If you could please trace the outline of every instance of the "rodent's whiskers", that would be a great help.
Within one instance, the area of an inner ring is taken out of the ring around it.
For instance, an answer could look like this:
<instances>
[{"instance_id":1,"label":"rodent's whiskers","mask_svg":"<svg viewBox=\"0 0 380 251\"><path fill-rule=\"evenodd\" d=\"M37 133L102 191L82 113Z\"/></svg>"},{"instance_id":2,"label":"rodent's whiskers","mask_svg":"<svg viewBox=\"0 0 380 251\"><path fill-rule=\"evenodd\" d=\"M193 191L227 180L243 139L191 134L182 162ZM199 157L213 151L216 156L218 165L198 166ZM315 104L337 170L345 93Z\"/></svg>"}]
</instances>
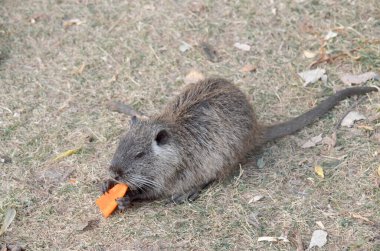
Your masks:
<instances>
[{"instance_id":1,"label":"rodent's whiskers","mask_svg":"<svg viewBox=\"0 0 380 251\"><path fill-rule=\"evenodd\" d=\"M161 185L158 183L152 180L151 180L146 177L139 175L133 175L129 177L129 180L133 182L130 183L132 183L137 187L142 189L145 187L151 188L154 189L161 188Z\"/></svg>"},{"instance_id":2,"label":"rodent's whiskers","mask_svg":"<svg viewBox=\"0 0 380 251\"><path fill-rule=\"evenodd\" d=\"M127 177L129 178L125 178L124 177L123 182L128 184L130 187L134 187L138 189L144 190L142 186L131 176Z\"/></svg>"}]
</instances>

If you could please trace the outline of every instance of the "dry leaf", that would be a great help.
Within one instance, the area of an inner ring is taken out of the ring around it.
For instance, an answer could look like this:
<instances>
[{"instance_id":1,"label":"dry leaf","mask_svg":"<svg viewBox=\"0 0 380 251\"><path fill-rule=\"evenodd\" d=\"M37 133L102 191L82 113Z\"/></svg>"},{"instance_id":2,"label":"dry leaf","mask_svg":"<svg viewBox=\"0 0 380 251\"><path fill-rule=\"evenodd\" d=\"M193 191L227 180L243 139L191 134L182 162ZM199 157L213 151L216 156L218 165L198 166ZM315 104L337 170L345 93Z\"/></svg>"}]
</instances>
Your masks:
<instances>
[{"instance_id":1,"label":"dry leaf","mask_svg":"<svg viewBox=\"0 0 380 251\"><path fill-rule=\"evenodd\" d=\"M264 241L273 242L277 242L278 240L278 238L276 237L262 236L264 237L259 237L258 240L258 242Z\"/></svg>"},{"instance_id":2,"label":"dry leaf","mask_svg":"<svg viewBox=\"0 0 380 251\"><path fill-rule=\"evenodd\" d=\"M302 148L310 148L315 146L322 141L322 134L319 135L314 137L313 137L304 143L301 147Z\"/></svg>"},{"instance_id":3,"label":"dry leaf","mask_svg":"<svg viewBox=\"0 0 380 251\"><path fill-rule=\"evenodd\" d=\"M336 132L334 132L330 135L332 136L327 136L323 138L322 142L323 144L328 146L328 150L330 150L330 149L335 147L337 139L337 137Z\"/></svg>"},{"instance_id":4,"label":"dry leaf","mask_svg":"<svg viewBox=\"0 0 380 251\"><path fill-rule=\"evenodd\" d=\"M297 74L304 80L304 86L306 86L311 83L314 83L320 79L324 76L326 72L325 69L323 69L317 68L317 69L305 71Z\"/></svg>"},{"instance_id":5,"label":"dry leaf","mask_svg":"<svg viewBox=\"0 0 380 251\"><path fill-rule=\"evenodd\" d=\"M255 72L257 68L256 67L256 66L249 64L248 64L244 66L240 69L240 72L246 73L251 72Z\"/></svg>"},{"instance_id":6,"label":"dry leaf","mask_svg":"<svg viewBox=\"0 0 380 251\"><path fill-rule=\"evenodd\" d=\"M191 70L185 77L184 82L187 84L197 83L198 82L205 79L205 76L200 72L195 70Z\"/></svg>"},{"instance_id":7,"label":"dry leaf","mask_svg":"<svg viewBox=\"0 0 380 251\"><path fill-rule=\"evenodd\" d=\"M118 79L119 74L117 73L115 74L114 74L110 80L107 82L111 83L116 82Z\"/></svg>"},{"instance_id":8,"label":"dry leaf","mask_svg":"<svg viewBox=\"0 0 380 251\"><path fill-rule=\"evenodd\" d=\"M261 195L257 195L253 197L253 202L256 202L261 200L266 196Z\"/></svg>"},{"instance_id":9,"label":"dry leaf","mask_svg":"<svg viewBox=\"0 0 380 251\"><path fill-rule=\"evenodd\" d=\"M358 121L366 119L366 117L358 112L354 111L351 111L345 116L341 123L342 126L348 127L352 127L355 121Z\"/></svg>"},{"instance_id":10,"label":"dry leaf","mask_svg":"<svg viewBox=\"0 0 380 251\"><path fill-rule=\"evenodd\" d=\"M323 178L324 178L324 171L322 167L320 165L316 165L314 168L315 173L319 176Z\"/></svg>"},{"instance_id":11,"label":"dry leaf","mask_svg":"<svg viewBox=\"0 0 380 251\"><path fill-rule=\"evenodd\" d=\"M53 161L57 161L69 156L70 156L79 152L82 148L76 148L78 149L74 149L68 150L56 156L53 160Z\"/></svg>"},{"instance_id":12,"label":"dry leaf","mask_svg":"<svg viewBox=\"0 0 380 251\"><path fill-rule=\"evenodd\" d=\"M324 40L328 40L337 36L339 34L335 33L337 32L329 31L324 38Z\"/></svg>"},{"instance_id":13,"label":"dry leaf","mask_svg":"<svg viewBox=\"0 0 380 251\"><path fill-rule=\"evenodd\" d=\"M78 183L78 181L76 179L72 178L71 177L68 181L69 183L74 185Z\"/></svg>"},{"instance_id":14,"label":"dry leaf","mask_svg":"<svg viewBox=\"0 0 380 251\"><path fill-rule=\"evenodd\" d=\"M45 14L35 14L37 15L33 15L30 19L30 23L35 24L35 23L44 19L46 19L49 17Z\"/></svg>"},{"instance_id":15,"label":"dry leaf","mask_svg":"<svg viewBox=\"0 0 380 251\"><path fill-rule=\"evenodd\" d=\"M310 59L316 57L318 53L313 52L308 50L307 50L303 51L303 53L304 57Z\"/></svg>"},{"instance_id":16,"label":"dry leaf","mask_svg":"<svg viewBox=\"0 0 380 251\"><path fill-rule=\"evenodd\" d=\"M312 63L311 63L309 67L312 68L322 63L332 63L336 60L340 58L346 57L350 57L353 60L358 60L362 57L359 55L356 56L351 53L356 51L355 50L355 49L350 51L336 52L338 53L327 52L325 46L327 45L325 44L324 43L320 49L320 53L318 59Z\"/></svg>"},{"instance_id":17,"label":"dry leaf","mask_svg":"<svg viewBox=\"0 0 380 251\"><path fill-rule=\"evenodd\" d=\"M278 241L289 242L288 238L285 236L281 235L280 237L272 237L268 236L258 237L258 242L266 241L269 242L276 242Z\"/></svg>"},{"instance_id":18,"label":"dry leaf","mask_svg":"<svg viewBox=\"0 0 380 251\"><path fill-rule=\"evenodd\" d=\"M11 208L6 211L5 216L3 222L3 224L0 230L0 236L5 233L10 225L14 219L16 215L16 210L13 208Z\"/></svg>"},{"instance_id":19,"label":"dry leaf","mask_svg":"<svg viewBox=\"0 0 380 251\"><path fill-rule=\"evenodd\" d=\"M81 19L74 18L74 19L65 20L63 23L63 27L66 29L72 26L79 25L83 23L79 20Z\"/></svg>"},{"instance_id":20,"label":"dry leaf","mask_svg":"<svg viewBox=\"0 0 380 251\"><path fill-rule=\"evenodd\" d=\"M246 51L250 51L250 46L246 44L238 43L238 42L234 44L234 48L235 47L241 50Z\"/></svg>"},{"instance_id":21,"label":"dry leaf","mask_svg":"<svg viewBox=\"0 0 380 251\"><path fill-rule=\"evenodd\" d=\"M153 5L151 5L147 4L143 6L144 11L145 10L152 11L156 10L155 6Z\"/></svg>"},{"instance_id":22,"label":"dry leaf","mask_svg":"<svg viewBox=\"0 0 380 251\"><path fill-rule=\"evenodd\" d=\"M377 173L380 177L380 165L377 170Z\"/></svg>"},{"instance_id":23,"label":"dry leaf","mask_svg":"<svg viewBox=\"0 0 380 251\"><path fill-rule=\"evenodd\" d=\"M81 75L83 72L86 66L86 64L84 63L82 63L81 66L73 70L72 73L74 75Z\"/></svg>"},{"instance_id":24,"label":"dry leaf","mask_svg":"<svg viewBox=\"0 0 380 251\"><path fill-rule=\"evenodd\" d=\"M346 74L340 75L340 79L344 84L349 85L356 84L356 85L365 83L366 82L369 80L374 79L379 80L380 78L380 76L374 72L369 72L358 75L348 74Z\"/></svg>"},{"instance_id":25,"label":"dry leaf","mask_svg":"<svg viewBox=\"0 0 380 251\"><path fill-rule=\"evenodd\" d=\"M189 44L184 42L182 42L182 43L179 48L179 49L181 52L185 52L193 47Z\"/></svg>"},{"instance_id":26,"label":"dry leaf","mask_svg":"<svg viewBox=\"0 0 380 251\"><path fill-rule=\"evenodd\" d=\"M358 214L354 213L351 213L351 216L354 218L362 220L372 224L374 224L374 222L373 222L367 218Z\"/></svg>"},{"instance_id":27,"label":"dry leaf","mask_svg":"<svg viewBox=\"0 0 380 251\"><path fill-rule=\"evenodd\" d=\"M374 131L374 128L370 126L366 125L358 125L357 128L366 130L367 131Z\"/></svg>"},{"instance_id":28,"label":"dry leaf","mask_svg":"<svg viewBox=\"0 0 380 251\"><path fill-rule=\"evenodd\" d=\"M316 223L323 231L325 228L322 222L321 221L317 221Z\"/></svg>"},{"instance_id":29,"label":"dry leaf","mask_svg":"<svg viewBox=\"0 0 380 251\"><path fill-rule=\"evenodd\" d=\"M310 249L316 246L320 247L324 246L327 242L327 237L328 233L326 231L322 230L315 230L312 235L310 243L308 248Z\"/></svg>"}]
</instances>

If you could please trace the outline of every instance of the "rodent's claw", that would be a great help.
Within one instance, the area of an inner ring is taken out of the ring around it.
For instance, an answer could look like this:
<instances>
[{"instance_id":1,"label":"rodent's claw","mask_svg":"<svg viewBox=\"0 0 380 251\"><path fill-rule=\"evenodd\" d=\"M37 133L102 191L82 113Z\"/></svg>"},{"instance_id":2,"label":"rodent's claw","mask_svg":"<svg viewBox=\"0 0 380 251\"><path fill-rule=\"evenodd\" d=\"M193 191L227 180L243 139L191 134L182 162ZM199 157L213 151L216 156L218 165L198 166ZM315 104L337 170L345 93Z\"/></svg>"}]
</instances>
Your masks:
<instances>
[{"instance_id":1,"label":"rodent's claw","mask_svg":"<svg viewBox=\"0 0 380 251\"><path fill-rule=\"evenodd\" d=\"M130 207L132 201L129 195L127 194L126 196L118 199L116 201L118 205L118 209L119 211L123 211L127 209L129 207Z\"/></svg>"},{"instance_id":2,"label":"rodent's claw","mask_svg":"<svg viewBox=\"0 0 380 251\"><path fill-rule=\"evenodd\" d=\"M104 181L101 187L102 192L103 194L107 192L110 189L116 185L118 183L115 180L109 179L105 181Z\"/></svg>"}]
</instances>

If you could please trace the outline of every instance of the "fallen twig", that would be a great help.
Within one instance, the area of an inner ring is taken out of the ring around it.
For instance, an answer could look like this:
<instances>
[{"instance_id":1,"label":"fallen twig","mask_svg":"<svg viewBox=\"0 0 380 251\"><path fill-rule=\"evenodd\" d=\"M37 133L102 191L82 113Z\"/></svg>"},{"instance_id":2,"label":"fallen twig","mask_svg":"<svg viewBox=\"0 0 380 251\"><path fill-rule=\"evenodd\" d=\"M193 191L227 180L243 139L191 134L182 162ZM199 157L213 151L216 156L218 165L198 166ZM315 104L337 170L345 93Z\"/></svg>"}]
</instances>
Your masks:
<instances>
[{"instance_id":1,"label":"fallen twig","mask_svg":"<svg viewBox=\"0 0 380 251\"><path fill-rule=\"evenodd\" d=\"M137 111L129 105L116 101L110 101L108 104L108 108L112 111L113 111L125 114L129 116L135 116L141 118L147 118L145 115L140 112Z\"/></svg>"}]
</instances>

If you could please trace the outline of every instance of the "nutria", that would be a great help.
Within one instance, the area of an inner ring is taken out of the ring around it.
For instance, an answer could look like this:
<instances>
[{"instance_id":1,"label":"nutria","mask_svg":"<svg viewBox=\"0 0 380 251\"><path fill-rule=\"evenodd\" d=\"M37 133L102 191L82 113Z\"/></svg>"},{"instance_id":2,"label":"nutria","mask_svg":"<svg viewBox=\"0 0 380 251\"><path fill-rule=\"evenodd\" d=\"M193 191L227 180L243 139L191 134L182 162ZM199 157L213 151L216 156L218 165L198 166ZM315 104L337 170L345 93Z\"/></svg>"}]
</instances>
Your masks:
<instances>
[{"instance_id":1,"label":"nutria","mask_svg":"<svg viewBox=\"0 0 380 251\"><path fill-rule=\"evenodd\" d=\"M125 209L134 199L146 199L171 198L175 203L193 199L203 187L213 181L222 179L228 175L256 148L264 143L293 133L308 125L324 114L342 100L353 95L359 95L378 90L374 87L355 87L342 90L331 96L314 108L300 116L280 124L269 126L264 126L259 123L252 107L245 94L231 83L223 79L209 79L187 86L179 95L169 102L162 112L147 119L139 119L135 116L132 117L129 130L121 139L109 168L112 179L107 180L101 188L104 193L117 182L127 183L131 189L126 196L118 201L119 209Z\"/></svg>"}]
</instances>

